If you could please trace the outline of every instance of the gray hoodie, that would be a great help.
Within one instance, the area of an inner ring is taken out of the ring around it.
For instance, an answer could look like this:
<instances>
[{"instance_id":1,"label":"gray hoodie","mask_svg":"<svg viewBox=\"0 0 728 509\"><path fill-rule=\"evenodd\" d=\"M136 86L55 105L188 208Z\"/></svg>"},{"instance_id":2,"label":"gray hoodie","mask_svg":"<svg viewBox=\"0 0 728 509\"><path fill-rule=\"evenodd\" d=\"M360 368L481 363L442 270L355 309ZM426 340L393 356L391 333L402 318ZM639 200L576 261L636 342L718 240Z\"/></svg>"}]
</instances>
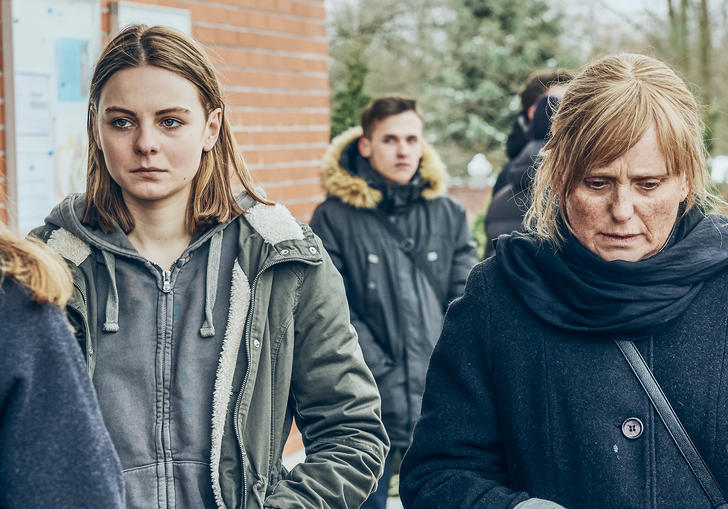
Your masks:
<instances>
[{"instance_id":1,"label":"gray hoodie","mask_svg":"<svg viewBox=\"0 0 728 509\"><path fill-rule=\"evenodd\" d=\"M217 365L223 339L229 305L234 256L221 257L222 252L237 252L239 225L236 221L218 225L195 237L168 272L140 255L123 232L107 233L80 223L86 199L81 195L71 195L55 208L45 222L64 228L94 248L97 271L95 293L98 320L88 326L97 333L97 357L93 380L104 419L122 462L128 507L215 507L209 476L212 401Z\"/></svg>"}]
</instances>

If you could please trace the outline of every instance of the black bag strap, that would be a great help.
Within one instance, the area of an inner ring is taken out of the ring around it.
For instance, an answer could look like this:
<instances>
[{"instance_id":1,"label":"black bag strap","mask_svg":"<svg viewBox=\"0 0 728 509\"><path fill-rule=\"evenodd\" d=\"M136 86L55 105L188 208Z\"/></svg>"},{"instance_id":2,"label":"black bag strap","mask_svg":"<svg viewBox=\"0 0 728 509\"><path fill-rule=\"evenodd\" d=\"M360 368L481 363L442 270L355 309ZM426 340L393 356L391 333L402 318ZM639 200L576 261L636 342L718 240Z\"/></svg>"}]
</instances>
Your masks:
<instances>
[{"instance_id":1,"label":"black bag strap","mask_svg":"<svg viewBox=\"0 0 728 509\"><path fill-rule=\"evenodd\" d=\"M633 371L679 450L708 497L713 508L728 509L728 505L717 482L684 428L682 424L641 354L632 341L615 339L616 344Z\"/></svg>"},{"instance_id":2,"label":"black bag strap","mask_svg":"<svg viewBox=\"0 0 728 509\"><path fill-rule=\"evenodd\" d=\"M414 240L401 231L397 225L393 223L385 213L378 209L370 209L373 214L398 242L399 247L411 260L414 264L425 276L443 305L447 304L446 300L447 296L443 296L438 279L434 272L430 262L424 256L421 252L415 249Z\"/></svg>"}]
</instances>

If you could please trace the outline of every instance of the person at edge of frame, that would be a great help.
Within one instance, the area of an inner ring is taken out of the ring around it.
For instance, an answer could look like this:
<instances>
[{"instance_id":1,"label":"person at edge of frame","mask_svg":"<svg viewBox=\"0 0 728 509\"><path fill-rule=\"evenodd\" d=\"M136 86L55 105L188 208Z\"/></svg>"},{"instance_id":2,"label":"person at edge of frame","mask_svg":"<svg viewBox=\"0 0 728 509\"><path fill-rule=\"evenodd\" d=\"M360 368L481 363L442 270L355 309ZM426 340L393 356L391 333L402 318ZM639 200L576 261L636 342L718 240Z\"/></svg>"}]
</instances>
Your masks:
<instances>
[{"instance_id":1,"label":"person at edge of frame","mask_svg":"<svg viewBox=\"0 0 728 509\"><path fill-rule=\"evenodd\" d=\"M62 309L72 294L72 277L66 265L38 241L20 239L6 227L0 224L0 370L0 507L5 509L47 507L99 508L120 509L124 508L124 487L120 463L102 419L91 382L86 373L82 356Z\"/></svg>"}]
</instances>

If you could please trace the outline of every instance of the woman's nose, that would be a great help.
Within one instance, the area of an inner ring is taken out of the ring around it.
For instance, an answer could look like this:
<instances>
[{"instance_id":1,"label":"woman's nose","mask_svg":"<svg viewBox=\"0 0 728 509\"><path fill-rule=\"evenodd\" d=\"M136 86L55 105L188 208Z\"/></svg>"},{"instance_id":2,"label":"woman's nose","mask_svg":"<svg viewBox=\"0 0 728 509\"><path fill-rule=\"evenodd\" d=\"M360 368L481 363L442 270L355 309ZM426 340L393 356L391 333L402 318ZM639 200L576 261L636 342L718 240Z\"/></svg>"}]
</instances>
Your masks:
<instances>
[{"instance_id":1,"label":"woman's nose","mask_svg":"<svg viewBox=\"0 0 728 509\"><path fill-rule=\"evenodd\" d=\"M159 150L159 143L154 129L149 126L140 126L138 130L136 139L135 140L135 151L141 155L148 155L157 153Z\"/></svg>"},{"instance_id":2,"label":"woman's nose","mask_svg":"<svg viewBox=\"0 0 728 509\"><path fill-rule=\"evenodd\" d=\"M634 205L632 193L628 186L617 185L615 189L610 206L610 212L615 221L620 222L625 222L631 218L634 212Z\"/></svg>"}]
</instances>

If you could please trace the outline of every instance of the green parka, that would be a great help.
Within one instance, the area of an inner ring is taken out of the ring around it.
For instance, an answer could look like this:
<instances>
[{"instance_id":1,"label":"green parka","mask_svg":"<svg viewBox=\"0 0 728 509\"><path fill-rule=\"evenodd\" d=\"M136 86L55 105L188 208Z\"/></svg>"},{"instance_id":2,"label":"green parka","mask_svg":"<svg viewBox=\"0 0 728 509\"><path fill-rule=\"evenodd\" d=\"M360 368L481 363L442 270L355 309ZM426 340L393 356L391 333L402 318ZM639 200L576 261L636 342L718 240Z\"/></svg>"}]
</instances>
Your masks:
<instances>
[{"instance_id":1,"label":"green parka","mask_svg":"<svg viewBox=\"0 0 728 509\"><path fill-rule=\"evenodd\" d=\"M212 425L210 468L213 491L218 508L358 508L371 491L380 474L389 444L380 417L380 401L374 381L364 362L349 316L342 279L319 241L307 226L296 222L284 207L258 204L236 219L240 224L239 247L231 280L230 312L211 401ZM96 360L95 324L104 310L98 310L95 280L99 264L91 252L96 249L65 229L51 223L32 232L66 259L73 272L74 292L67 309L86 357L89 373L93 377ZM287 473L280 459L294 416L301 431L307 459Z\"/></svg>"}]
</instances>

